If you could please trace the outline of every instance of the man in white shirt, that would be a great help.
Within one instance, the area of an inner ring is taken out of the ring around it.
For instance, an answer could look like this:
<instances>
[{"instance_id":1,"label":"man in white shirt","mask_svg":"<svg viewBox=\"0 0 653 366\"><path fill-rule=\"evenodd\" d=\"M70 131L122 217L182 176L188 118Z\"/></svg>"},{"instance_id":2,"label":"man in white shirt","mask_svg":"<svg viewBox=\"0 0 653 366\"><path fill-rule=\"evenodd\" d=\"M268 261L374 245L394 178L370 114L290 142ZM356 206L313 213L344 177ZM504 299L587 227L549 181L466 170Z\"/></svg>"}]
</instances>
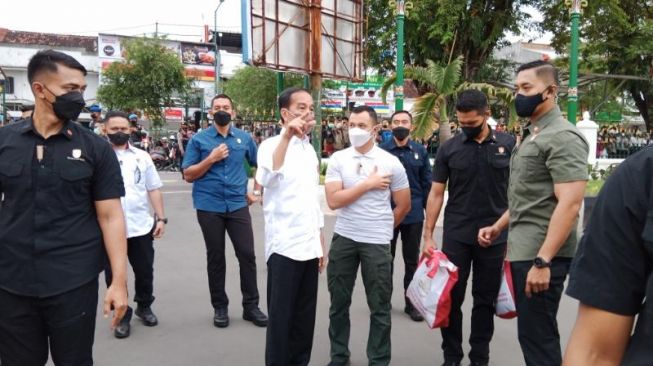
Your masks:
<instances>
[{"instance_id":1,"label":"man in white shirt","mask_svg":"<svg viewBox=\"0 0 653 366\"><path fill-rule=\"evenodd\" d=\"M313 101L309 92L303 89L289 88L278 97L283 126L281 134L265 140L259 147L256 179L265 189L263 208L265 220L265 253L268 266L268 322L265 361L266 366L308 365L311 354L315 322L318 282L318 274L323 268L323 236L321 230L324 222L318 198L319 176L319 163L315 152L307 136L315 126Z\"/></svg>"},{"instance_id":2,"label":"man in white shirt","mask_svg":"<svg viewBox=\"0 0 653 366\"><path fill-rule=\"evenodd\" d=\"M329 207L334 210L339 209L329 255L329 263L327 268L328 286L331 296L329 336L331 343L331 365L347 365L351 354L348 347L350 328L349 309L359 263L371 314L367 350L369 365L389 365L391 356L390 337L391 326L392 260L390 245L394 228L398 226L410 210L411 202L409 184L403 165L396 157L375 145L375 136L380 128L374 109L368 106L354 108L349 118L349 139L352 146L336 153L330 159L325 181L326 198ZM394 211L391 206L391 198L395 205Z\"/></svg>"},{"instance_id":3,"label":"man in white shirt","mask_svg":"<svg viewBox=\"0 0 653 366\"><path fill-rule=\"evenodd\" d=\"M160 190L162 183L149 154L142 150L134 147L129 143L130 133L130 125L127 113L112 111L106 114L104 122L108 138L112 145L119 161L126 194L121 199L127 226L128 257L134 271L135 283L135 292L134 301L138 304L135 313L146 326L156 326L159 321L151 309L151 305L155 299L153 295L153 268L154 254L153 239L162 237L167 220L164 215L163 200ZM133 310L129 307L126 314L113 332L116 338L127 338L130 334L130 322ZM107 286L111 283L111 272L107 266L106 275ZM150 213L150 203L155 212L156 222Z\"/></svg>"}]
</instances>

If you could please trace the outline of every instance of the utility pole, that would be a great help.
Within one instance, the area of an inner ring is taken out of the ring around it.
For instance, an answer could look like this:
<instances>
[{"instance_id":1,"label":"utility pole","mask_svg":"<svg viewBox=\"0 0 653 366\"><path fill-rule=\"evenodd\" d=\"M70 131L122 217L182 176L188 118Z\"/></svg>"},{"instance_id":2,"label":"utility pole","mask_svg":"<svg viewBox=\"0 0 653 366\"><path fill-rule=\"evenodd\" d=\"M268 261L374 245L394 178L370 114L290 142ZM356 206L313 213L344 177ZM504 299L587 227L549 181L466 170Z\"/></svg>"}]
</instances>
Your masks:
<instances>
[{"instance_id":1,"label":"utility pole","mask_svg":"<svg viewBox=\"0 0 653 366\"><path fill-rule=\"evenodd\" d=\"M279 106L278 103L278 99L280 95L284 89L284 73L277 71L276 74L276 80L277 98L277 102L275 105L275 118L278 122L281 119Z\"/></svg>"},{"instance_id":2,"label":"utility pole","mask_svg":"<svg viewBox=\"0 0 653 366\"><path fill-rule=\"evenodd\" d=\"M220 78L220 74L221 60L219 47L218 42L217 19L217 15L218 11L225 0L220 0L220 1L214 12L214 27L213 38L215 46L216 53L215 64L215 95L219 94L221 93Z\"/></svg>"},{"instance_id":3,"label":"utility pole","mask_svg":"<svg viewBox=\"0 0 653 366\"><path fill-rule=\"evenodd\" d=\"M580 38L579 33L580 21L582 9L587 6L587 0L565 0L566 5L571 7L570 11L571 17L571 36L570 59L569 81L568 90L568 119L572 124L576 124L578 107L578 68L579 46Z\"/></svg>"},{"instance_id":4,"label":"utility pole","mask_svg":"<svg viewBox=\"0 0 653 366\"><path fill-rule=\"evenodd\" d=\"M310 28L311 32L310 39L310 66L311 71L310 78L310 88L313 99L315 111L315 117L316 125L312 132L312 143L318 157L318 160L321 161L322 154L321 137L321 93L322 85L321 62L321 43L322 39L321 16L321 0L310 0Z\"/></svg>"},{"instance_id":5,"label":"utility pole","mask_svg":"<svg viewBox=\"0 0 653 366\"><path fill-rule=\"evenodd\" d=\"M389 0L389 6L395 8L394 11L396 17L397 29L397 49L396 72L396 79L394 91L395 111L403 110L404 94L404 26L405 18L409 9L412 9L412 2L403 0Z\"/></svg>"}]
</instances>

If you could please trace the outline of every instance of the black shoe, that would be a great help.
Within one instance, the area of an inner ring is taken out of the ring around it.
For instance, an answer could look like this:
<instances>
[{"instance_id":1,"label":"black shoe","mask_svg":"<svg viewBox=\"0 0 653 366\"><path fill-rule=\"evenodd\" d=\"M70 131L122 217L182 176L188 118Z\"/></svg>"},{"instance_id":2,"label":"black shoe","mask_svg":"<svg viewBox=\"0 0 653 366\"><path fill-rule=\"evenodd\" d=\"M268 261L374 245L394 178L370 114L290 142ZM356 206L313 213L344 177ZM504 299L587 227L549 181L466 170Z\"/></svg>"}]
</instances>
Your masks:
<instances>
[{"instance_id":1,"label":"black shoe","mask_svg":"<svg viewBox=\"0 0 653 366\"><path fill-rule=\"evenodd\" d=\"M409 315L409 316L412 320L416 322L420 322L424 320L423 316L412 306L410 305L406 305L404 312Z\"/></svg>"},{"instance_id":2,"label":"black shoe","mask_svg":"<svg viewBox=\"0 0 653 366\"><path fill-rule=\"evenodd\" d=\"M221 328L223 328L228 327L229 323L228 309L226 307L224 308L220 308L215 310L213 321L214 322L214 326Z\"/></svg>"},{"instance_id":3,"label":"black shoe","mask_svg":"<svg viewBox=\"0 0 653 366\"><path fill-rule=\"evenodd\" d=\"M143 306L143 307L138 306L135 311L135 315L142 320L143 324L147 326L152 327L158 325L158 320L155 314L154 314L149 306L147 307Z\"/></svg>"},{"instance_id":4,"label":"black shoe","mask_svg":"<svg viewBox=\"0 0 653 366\"><path fill-rule=\"evenodd\" d=\"M445 361L442 366L461 366L461 362L459 361Z\"/></svg>"},{"instance_id":5,"label":"black shoe","mask_svg":"<svg viewBox=\"0 0 653 366\"><path fill-rule=\"evenodd\" d=\"M130 322L132 315L132 310L129 306L125 315L121 320L118 325L114 330L114 334L115 338L121 339L126 338L130 336Z\"/></svg>"},{"instance_id":6,"label":"black shoe","mask_svg":"<svg viewBox=\"0 0 653 366\"><path fill-rule=\"evenodd\" d=\"M249 310L245 310L243 313L243 318L244 320L253 322L256 326L262 327L266 327L268 322L267 316L257 307Z\"/></svg>"},{"instance_id":7,"label":"black shoe","mask_svg":"<svg viewBox=\"0 0 653 366\"><path fill-rule=\"evenodd\" d=\"M470 366L488 366L489 364L489 362L484 362L486 361L481 362L477 361L471 361Z\"/></svg>"},{"instance_id":8,"label":"black shoe","mask_svg":"<svg viewBox=\"0 0 653 366\"><path fill-rule=\"evenodd\" d=\"M345 362L337 362L333 361L329 362L327 366L347 366L351 365L350 361L349 360Z\"/></svg>"}]
</instances>

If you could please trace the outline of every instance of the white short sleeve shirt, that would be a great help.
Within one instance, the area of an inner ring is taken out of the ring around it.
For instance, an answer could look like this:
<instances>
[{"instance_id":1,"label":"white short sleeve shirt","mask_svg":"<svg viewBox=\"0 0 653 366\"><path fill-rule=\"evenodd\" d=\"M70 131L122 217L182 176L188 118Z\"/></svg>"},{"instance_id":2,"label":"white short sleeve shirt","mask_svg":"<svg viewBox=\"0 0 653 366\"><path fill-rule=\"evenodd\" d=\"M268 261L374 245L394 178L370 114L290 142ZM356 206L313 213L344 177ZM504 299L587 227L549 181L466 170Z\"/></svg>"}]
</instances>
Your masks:
<instances>
[{"instance_id":1,"label":"white short sleeve shirt","mask_svg":"<svg viewBox=\"0 0 653 366\"><path fill-rule=\"evenodd\" d=\"M343 188L348 189L365 180L377 168L380 173L392 173L390 188L385 190L374 190L367 192L356 201L349 205L338 210L335 228L336 233L357 242L372 244L389 244L393 236L394 222L394 216L391 206L391 193L409 188L409 182L403 166L396 157L375 145L367 154L361 154L352 147L334 153L330 158L326 176L325 183L335 182L339 181L343 183Z\"/></svg>"},{"instance_id":2,"label":"white short sleeve shirt","mask_svg":"<svg viewBox=\"0 0 653 366\"><path fill-rule=\"evenodd\" d=\"M131 238L145 235L151 231L154 225L154 220L150 212L150 205L148 192L161 188L163 185L150 156L147 152L129 145L127 149L114 149L121 167L121 171L125 188L125 196L121 198L121 202L127 226L127 237Z\"/></svg>"}]
</instances>

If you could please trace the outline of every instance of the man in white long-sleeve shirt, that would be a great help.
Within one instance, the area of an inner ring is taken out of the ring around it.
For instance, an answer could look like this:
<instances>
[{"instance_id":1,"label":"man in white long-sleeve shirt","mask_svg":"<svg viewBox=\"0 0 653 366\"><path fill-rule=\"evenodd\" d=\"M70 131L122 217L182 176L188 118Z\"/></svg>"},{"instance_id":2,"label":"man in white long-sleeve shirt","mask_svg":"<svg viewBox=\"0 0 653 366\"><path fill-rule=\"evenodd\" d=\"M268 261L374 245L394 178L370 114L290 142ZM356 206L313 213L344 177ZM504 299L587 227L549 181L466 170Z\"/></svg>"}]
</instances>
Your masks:
<instances>
[{"instance_id":1,"label":"man in white long-sleeve shirt","mask_svg":"<svg viewBox=\"0 0 653 366\"><path fill-rule=\"evenodd\" d=\"M324 267L324 241L321 229L324 222L318 199L319 175L319 163L315 152L307 136L315 125L313 100L309 92L303 89L291 88L284 91L279 97L279 104L283 125L280 135L266 140L259 147L256 179L265 189L263 202L265 222L265 253L268 266L268 322L265 360L266 366L281 365L308 365L311 355L316 311L318 274Z\"/></svg>"}]
</instances>

